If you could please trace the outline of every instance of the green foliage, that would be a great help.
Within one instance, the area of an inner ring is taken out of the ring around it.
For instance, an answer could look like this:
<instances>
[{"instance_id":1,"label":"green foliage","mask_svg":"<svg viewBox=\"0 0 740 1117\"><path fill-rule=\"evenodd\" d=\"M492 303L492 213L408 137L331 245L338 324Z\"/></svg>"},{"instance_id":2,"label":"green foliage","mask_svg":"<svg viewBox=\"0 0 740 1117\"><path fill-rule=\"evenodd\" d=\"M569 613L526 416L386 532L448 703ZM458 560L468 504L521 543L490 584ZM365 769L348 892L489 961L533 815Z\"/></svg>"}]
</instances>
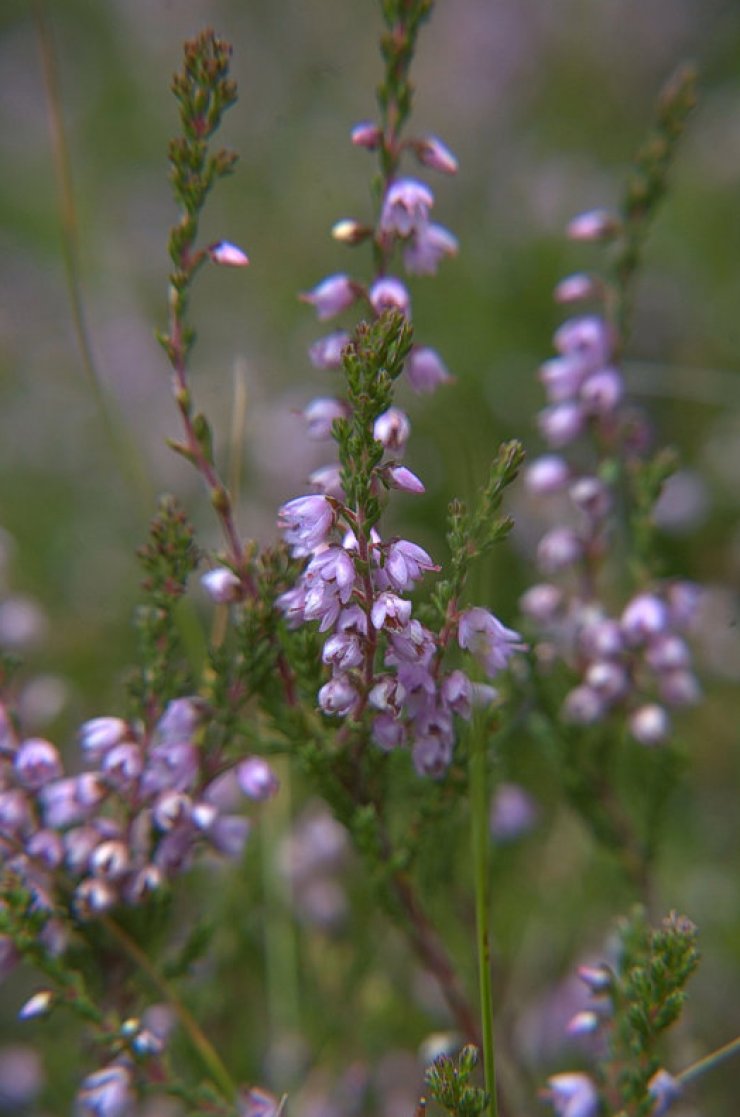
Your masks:
<instances>
[{"instance_id":1,"label":"green foliage","mask_svg":"<svg viewBox=\"0 0 740 1117\"><path fill-rule=\"evenodd\" d=\"M662 1063L657 1048L662 1035L679 1018L686 996L685 985L699 963L696 927L685 917L672 912L656 930L649 927L644 910L639 908L619 926L619 958L608 991L612 1014L609 1036L609 1053L604 1065L605 1080L609 1089L619 1097L620 1112L631 1117L648 1117L656 1100L648 1093L648 1083Z\"/></svg>"},{"instance_id":2,"label":"green foliage","mask_svg":"<svg viewBox=\"0 0 740 1117\"><path fill-rule=\"evenodd\" d=\"M389 408L393 399L393 383L403 371L404 362L412 346L412 329L406 318L397 311L392 311L369 323L364 321L358 326L351 343L345 350L344 362L351 419L336 421L335 434L338 443L342 485L350 508L363 510L363 521L352 524L367 538L382 514L377 492L383 476L378 468L384 456L384 447L373 438L374 421Z\"/></svg>"},{"instance_id":3,"label":"green foliage","mask_svg":"<svg viewBox=\"0 0 740 1117\"><path fill-rule=\"evenodd\" d=\"M473 1044L467 1044L459 1053L457 1059L444 1055L437 1058L425 1074L425 1079L433 1099L452 1117L478 1117L487 1109L489 1098L485 1091L471 1083L479 1057L479 1052Z\"/></svg>"},{"instance_id":4,"label":"green foliage","mask_svg":"<svg viewBox=\"0 0 740 1117\"><path fill-rule=\"evenodd\" d=\"M200 562L200 552L194 540L194 532L183 511L172 497L163 497L158 513L151 522L149 542L137 552L146 576L141 584L147 600L138 608L135 620L139 640L140 662L128 687L135 714L150 724L159 716L169 700L187 693L190 674L183 662L183 651L176 609L186 590L188 580Z\"/></svg>"},{"instance_id":5,"label":"green foliage","mask_svg":"<svg viewBox=\"0 0 740 1117\"><path fill-rule=\"evenodd\" d=\"M511 441L500 446L497 456L491 464L489 480L479 493L475 506L469 510L461 500L454 500L449 506L447 539L450 552L450 577L439 581L433 594L432 601L439 623L444 623L450 607L454 607L462 595L471 564L486 555L495 545L506 537L514 524L508 515L498 516L506 489L516 478L524 457L524 449L518 441Z\"/></svg>"}]
</instances>

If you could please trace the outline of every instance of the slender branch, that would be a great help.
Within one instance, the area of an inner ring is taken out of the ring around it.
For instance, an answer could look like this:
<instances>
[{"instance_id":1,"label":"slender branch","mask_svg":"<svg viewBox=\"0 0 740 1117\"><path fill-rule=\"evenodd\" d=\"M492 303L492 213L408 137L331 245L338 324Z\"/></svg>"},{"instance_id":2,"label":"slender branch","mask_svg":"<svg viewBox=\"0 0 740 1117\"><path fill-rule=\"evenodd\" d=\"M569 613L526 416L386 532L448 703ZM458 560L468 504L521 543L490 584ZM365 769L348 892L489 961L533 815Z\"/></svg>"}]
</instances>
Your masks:
<instances>
[{"instance_id":1,"label":"slender branch","mask_svg":"<svg viewBox=\"0 0 740 1117\"><path fill-rule=\"evenodd\" d=\"M470 781L472 843L475 889L476 931L479 977L479 987L485 1088L488 1095L490 1117L498 1117L498 1110L493 1029L493 1007L490 965L490 901L489 878L489 801L484 732L479 722L474 722L471 728L469 769Z\"/></svg>"},{"instance_id":2,"label":"slender branch","mask_svg":"<svg viewBox=\"0 0 740 1117\"><path fill-rule=\"evenodd\" d=\"M193 1016L169 984L158 972L147 955L133 938L116 922L105 915L100 921L128 955L146 975L172 1008L212 1080L227 1101L232 1102L236 1096L237 1088L219 1055Z\"/></svg>"}]
</instances>

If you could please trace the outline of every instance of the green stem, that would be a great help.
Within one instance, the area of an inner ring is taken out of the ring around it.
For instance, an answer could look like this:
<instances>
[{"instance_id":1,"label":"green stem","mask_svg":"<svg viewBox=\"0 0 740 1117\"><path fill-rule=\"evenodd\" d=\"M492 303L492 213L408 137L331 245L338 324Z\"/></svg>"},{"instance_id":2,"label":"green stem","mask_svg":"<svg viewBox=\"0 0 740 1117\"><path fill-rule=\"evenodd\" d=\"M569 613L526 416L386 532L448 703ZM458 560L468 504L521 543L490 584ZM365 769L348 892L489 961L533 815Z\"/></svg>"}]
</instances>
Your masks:
<instances>
[{"instance_id":1,"label":"green stem","mask_svg":"<svg viewBox=\"0 0 740 1117\"><path fill-rule=\"evenodd\" d=\"M172 1008L198 1054L209 1076L227 1101L233 1103L237 1093L237 1088L216 1050L204 1033L195 1019L166 980L160 975L147 955L138 944L122 927L109 917L103 917L101 921L111 935L116 939L123 949L147 976Z\"/></svg>"},{"instance_id":2,"label":"green stem","mask_svg":"<svg viewBox=\"0 0 740 1117\"><path fill-rule=\"evenodd\" d=\"M740 1035L734 1039L708 1055L697 1061L676 1076L676 1080L684 1086L691 1083L705 1073L726 1060L740 1053Z\"/></svg>"},{"instance_id":3,"label":"green stem","mask_svg":"<svg viewBox=\"0 0 740 1117\"><path fill-rule=\"evenodd\" d=\"M498 1117L493 1028L493 1008L490 967L490 906L489 883L489 801L485 741L482 724L474 722L470 734L470 757L469 764L471 819L476 916L476 931L479 977L479 988L485 1089L489 1097L489 1117Z\"/></svg>"}]
</instances>

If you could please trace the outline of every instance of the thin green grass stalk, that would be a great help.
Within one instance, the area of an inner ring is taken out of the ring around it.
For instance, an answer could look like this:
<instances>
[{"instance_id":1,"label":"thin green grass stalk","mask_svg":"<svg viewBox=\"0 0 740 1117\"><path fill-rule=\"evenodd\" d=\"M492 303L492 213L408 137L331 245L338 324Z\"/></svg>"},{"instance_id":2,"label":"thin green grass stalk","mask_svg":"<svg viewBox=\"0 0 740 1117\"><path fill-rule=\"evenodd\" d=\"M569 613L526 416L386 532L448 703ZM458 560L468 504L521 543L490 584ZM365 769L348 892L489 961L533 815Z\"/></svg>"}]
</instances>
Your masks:
<instances>
[{"instance_id":1,"label":"thin green grass stalk","mask_svg":"<svg viewBox=\"0 0 740 1117\"><path fill-rule=\"evenodd\" d=\"M83 295L79 264L78 225L69 153L63 117L60 86L53 44L42 0L32 0L31 5L38 41L48 114L55 177L57 182L62 248L74 329L84 370L107 441L112 448L120 468L145 515L149 515L155 499L154 490L143 463L143 457L129 435L127 428L116 413L103 386L93 352Z\"/></svg>"},{"instance_id":2,"label":"thin green grass stalk","mask_svg":"<svg viewBox=\"0 0 740 1117\"><path fill-rule=\"evenodd\" d=\"M181 1026L188 1036L193 1048L197 1053L210 1079L228 1102L233 1102L237 1094L237 1088L220 1056L198 1023L169 983L159 973L141 946L114 920L108 916L103 916L100 922L117 941L122 948L147 976L166 1002L174 1011Z\"/></svg>"},{"instance_id":3,"label":"thin green grass stalk","mask_svg":"<svg viewBox=\"0 0 740 1117\"><path fill-rule=\"evenodd\" d=\"M740 1035L712 1053L698 1060L676 1076L676 1080L683 1086L690 1084L706 1073L730 1058L740 1054Z\"/></svg>"},{"instance_id":4,"label":"thin green grass stalk","mask_svg":"<svg viewBox=\"0 0 740 1117\"><path fill-rule=\"evenodd\" d=\"M498 1117L493 1027L494 1023L490 968L490 901L489 878L489 799L485 739L481 723L476 718L471 727L469 768L471 823L476 919L476 938L478 962L482 1044L485 1088L489 1097L488 1110L490 1117Z\"/></svg>"}]
</instances>

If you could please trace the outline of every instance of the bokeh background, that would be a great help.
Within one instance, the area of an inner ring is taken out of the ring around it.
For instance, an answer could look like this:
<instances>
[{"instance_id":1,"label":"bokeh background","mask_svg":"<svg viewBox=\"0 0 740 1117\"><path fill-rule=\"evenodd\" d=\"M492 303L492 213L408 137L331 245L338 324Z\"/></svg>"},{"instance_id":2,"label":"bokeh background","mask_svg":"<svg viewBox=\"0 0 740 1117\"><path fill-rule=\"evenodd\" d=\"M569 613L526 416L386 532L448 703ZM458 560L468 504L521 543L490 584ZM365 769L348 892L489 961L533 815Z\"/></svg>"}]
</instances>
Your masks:
<instances>
[{"instance_id":1,"label":"bokeh background","mask_svg":"<svg viewBox=\"0 0 740 1117\"><path fill-rule=\"evenodd\" d=\"M167 184L166 145L176 128L176 108L167 88L184 40L208 23L232 42L240 99L224 124L223 141L241 152L237 172L215 195L202 226L207 241L227 237L246 247L253 265L244 273L212 268L202 276L192 305L199 336L191 373L198 402L228 445L236 368L247 384L248 404L239 518L245 534L270 541L278 502L303 491L304 477L324 459L305 439L297 409L332 386L308 364L305 347L322 331L296 295L333 271L368 268L368 259L331 241L327 231L340 216L369 217L372 156L351 147L348 128L374 113L379 15L371 0L52 0L43 6L56 57L77 214L81 290L94 360L121 438L112 439L81 360L65 275L60 209L37 28L26 0L2 0L0 16L0 519L2 527L0 642L26 659L17 694L29 726L70 743L81 719L118 710L134 648L131 624L139 575L134 559L159 491L176 492L211 545L219 542L198 480L164 442L178 433L165 360L153 336L166 314L167 230L175 215ZM439 134L460 156L459 176L435 180L436 217L460 237L460 256L411 284L417 336L440 350L458 381L431 399L408 401L415 430L407 462L427 482L427 496L404 515L405 533L442 555L446 501L471 494L501 439L519 437L533 454L540 447L533 418L542 401L536 373L559 317L550 295L559 276L597 263L596 250L565 242L563 226L579 210L616 203L630 160L646 131L658 90L677 63L692 59L700 69L700 99L674 169L671 191L650 240L626 367L631 392L649 410L662 441L679 447L683 464L661 509L669 572L697 579L711 589L696 645L706 700L681 722L686 774L669 816L658 884L663 907L684 910L700 925L704 963L692 986L689 1027L677 1046L677 1067L740 1032L740 765L737 736L740 635L740 3L723 0L440 0L417 57L415 131ZM448 1025L419 975L406 974L403 948L391 936L382 955L361 895L348 916L342 835L326 833L338 859L317 900L325 925L303 913L304 937L286 948L301 969L302 1034L271 1034L261 978L243 977L241 1018L221 1020L224 1041L245 1077L277 1087L293 1073L299 1100L292 1112L344 1113L365 1096L373 1112L407 1113L418 1072L416 1049L425 1034ZM571 1065L583 1056L561 1039L572 991L566 979L573 962L602 949L612 916L630 903L629 891L566 811L549 807L541 785L541 822L523 848L503 850L496 870L502 891L496 930L510 969L505 1018L539 1073ZM530 577L531 511L516 494L511 503L521 526L480 578L479 590L509 622ZM271 895L268 870L248 911L231 912L248 941L216 961L200 995L212 1011L218 1004L217 978L244 949L256 974L264 958L262 915ZM740 1069L730 1063L684 1111L733 1115ZM1 1011L9 1045L35 1041L14 1019L21 993L7 994ZM518 775L546 785L532 746L523 743ZM49 1068L38 1113L66 1113L49 1102L48 1083L66 1081L62 1061ZM315 804L304 804L296 788L298 825L329 826ZM272 984L271 1012L290 1014ZM358 965L351 942L366 943L366 964Z\"/></svg>"}]
</instances>

